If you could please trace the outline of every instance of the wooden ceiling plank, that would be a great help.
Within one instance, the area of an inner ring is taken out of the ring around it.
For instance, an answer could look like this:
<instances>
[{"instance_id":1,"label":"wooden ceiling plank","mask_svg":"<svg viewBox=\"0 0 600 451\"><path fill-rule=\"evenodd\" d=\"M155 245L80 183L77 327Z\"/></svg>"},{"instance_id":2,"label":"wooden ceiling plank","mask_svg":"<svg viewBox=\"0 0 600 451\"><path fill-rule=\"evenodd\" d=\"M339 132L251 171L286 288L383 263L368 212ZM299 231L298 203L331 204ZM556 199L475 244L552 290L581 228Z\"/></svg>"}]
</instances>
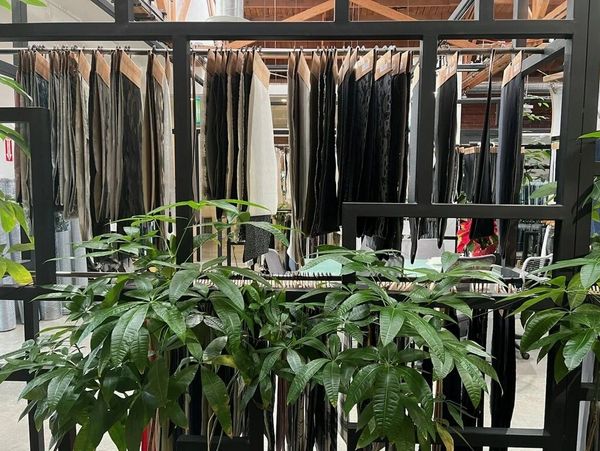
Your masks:
<instances>
[{"instance_id":1,"label":"wooden ceiling plank","mask_svg":"<svg viewBox=\"0 0 600 451\"><path fill-rule=\"evenodd\" d=\"M377 2L373 0L351 0L351 2L359 6L374 12L380 15L389 19L400 21L413 21L418 20L410 16L400 12L394 9Z\"/></svg>"},{"instance_id":2,"label":"wooden ceiling plank","mask_svg":"<svg viewBox=\"0 0 600 451\"><path fill-rule=\"evenodd\" d=\"M183 2L181 6L181 9L179 14L178 21L186 21L188 15L192 0L183 0Z\"/></svg>"},{"instance_id":3,"label":"wooden ceiling plank","mask_svg":"<svg viewBox=\"0 0 600 451\"><path fill-rule=\"evenodd\" d=\"M532 11L532 19L541 19L547 14L550 2L550 0L533 0Z\"/></svg>"},{"instance_id":4,"label":"wooden ceiling plank","mask_svg":"<svg viewBox=\"0 0 600 451\"><path fill-rule=\"evenodd\" d=\"M335 5L335 0L327 0L323 2L299 13L289 17L283 20L285 22L296 22L305 21L313 18L334 9ZM233 49L245 47L252 44L257 41L252 40L250 41L234 41L229 44L228 47Z\"/></svg>"},{"instance_id":5,"label":"wooden ceiling plank","mask_svg":"<svg viewBox=\"0 0 600 451\"><path fill-rule=\"evenodd\" d=\"M548 20L561 20L565 18L566 18L567 8L567 2L565 1L559 5L554 9L543 17L543 19Z\"/></svg>"}]
</instances>

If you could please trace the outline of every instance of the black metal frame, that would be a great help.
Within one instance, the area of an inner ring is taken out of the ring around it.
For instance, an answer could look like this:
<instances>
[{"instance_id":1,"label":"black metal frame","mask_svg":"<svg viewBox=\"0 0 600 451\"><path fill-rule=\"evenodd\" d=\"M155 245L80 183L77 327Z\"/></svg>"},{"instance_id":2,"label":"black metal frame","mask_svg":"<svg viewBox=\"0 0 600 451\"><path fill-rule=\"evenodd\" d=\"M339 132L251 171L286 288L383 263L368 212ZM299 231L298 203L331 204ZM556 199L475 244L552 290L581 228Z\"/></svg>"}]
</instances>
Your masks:
<instances>
[{"instance_id":1,"label":"black metal frame","mask_svg":"<svg viewBox=\"0 0 600 451\"><path fill-rule=\"evenodd\" d=\"M600 55L594 47L600 42L600 3L596 0L569 0L567 20L493 20L493 0L476 0L476 21L353 22L349 20L349 0L335 0L335 22L278 22L202 23L162 22L134 23L131 0L115 0L115 23L23 23L3 24L0 28L0 41L107 40L155 40L171 42L173 47L176 174L176 200L192 199L193 127L191 101L190 40L304 40L312 38L322 40L419 40L421 44L421 74L418 87L417 123L413 137L417 152L412 180L420 180L411 187L416 196L415 204L347 204L344 208L344 244L353 248L357 217L365 216L446 217L475 217L553 219L557 221L555 254L561 260L583 255L588 250L591 218L589 208L582 207L581 198L591 189L594 176L600 175L600 163L594 162L593 143L577 141L578 136L596 127ZM562 40L547 49L543 55L532 56L525 60L524 67L531 71L547 60L564 53L565 77L558 173L558 205L549 206L493 205L457 205L431 203L435 98L435 72L439 41L471 38L505 39L550 38ZM54 256L54 230L51 191L48 112L38 109L0 109L0 122L24 121L36 125L36 133L31 134L35 234L36 238L36 287L19 289L7 287L0 289L0 297L28 301L41 291L40 286L54 281L54 263L42 263ZM544 430L480 428L465 431L465 437L473 445L536 447L551 451L575 450L579 401L590 391L582 389L578 374L560 384L553 384L552 370L548 370L545 426ZM262 450L262 419L256 413L249 447L253 450ZM25 320L26 338L34 336L38 329L38 320L29 301ZM43 435L35 432L30 420L31 451L43 451ZM185 233L178 260L184 260L192 251L192 233ZM189 208L181 207L177 210L179 230L185 228L192 213ZM193 439L181 440L181 449L189 449ZM27 380L27 375L19 374L14 380Z\"/></svg>"}]
</instances>

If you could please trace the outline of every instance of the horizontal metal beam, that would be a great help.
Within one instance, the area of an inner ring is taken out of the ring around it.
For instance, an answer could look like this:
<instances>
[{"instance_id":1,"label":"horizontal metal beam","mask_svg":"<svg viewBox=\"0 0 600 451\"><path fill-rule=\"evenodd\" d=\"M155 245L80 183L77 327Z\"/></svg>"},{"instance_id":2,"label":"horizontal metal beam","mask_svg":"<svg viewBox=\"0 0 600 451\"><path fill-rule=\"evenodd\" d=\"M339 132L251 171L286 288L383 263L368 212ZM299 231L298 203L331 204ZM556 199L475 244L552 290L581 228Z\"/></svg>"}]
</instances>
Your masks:
<instances>
[{"instance_id":1,"label":"horizontal metal beam","mask_svg":"<svg viewBox=\"0 0 600 451\"><path fill-rule=\"evenodd\" d=\"M544 206L507 204L503 205L481 204L432 204L428 205L422 204L382 203L353 202L343 204L343 217L397 217L416 218L420 217L441 218L492 218L496 219L563 220L570 216L570 211L562 205L552 205Z\"/></svg>"},{"instance_id":2,"label":"horizontal metal beam","mask_svg":"<svg viewBox=\"0 0 600 451\"><path fill-rule=\"evenodd\" d=\"M13 78L17 77L16 76L17 70L16 66L7 62L3 61L0 60L0 74Z\"/></svg>"},{"instance_id":3,"label":"horizontal metal beam","mask_svg":"<svg viewBox=\"0 0 600 451\"><path fill-rule=\"evenodd\" d=\"M577 22L570 20L551 21L543 20L532 21L504 20L495 22L492 28L487 23L475 21L424 21L402 22L391 21L375 22L356 22L338 23L333 26L333 22L188 22L166 22L72 23L4 24L0 29L0 41L11 41L18 35L20 39L41 41L54 40L150 40L154 39L165 40L177 37L198 40L235 40L240 39L287 40L301 39L305 41L309 35L316 40L331 39L421 39L425 36L437 36L441 39L462 39L565 38L570 38L576 32Z\"/></svg>"},{"instance_id":4,"label":"horizontal metal beam","mask_svg":"<svg viewBox=\"0 0 600 451\"><path fill-rule=\"evenodd\" d=\"M455 436L455 442L462 444L467 444L472 447L487 446L500 447L515 447L547 449L546 447L550 445L551 438L550 434L546 431L539 429L498 428L477 428L472 427L464 429L461 433L464 438L464 441L457 433Z\"/></svg>"},{"instance_id":5,"label":"horizontal metal beam","mask_svg":"<svg viewBox=\"0 0 600 451\"><path fill-rule=\"evenodd\" d=\"M522 62L521 71L524 76L531 74L536 71L542 66L553 60L564 56L565 49L567 42L563 40L557 40L545 47L543 54L536 54L528 57Z\"/></svg>"}]
</instances>

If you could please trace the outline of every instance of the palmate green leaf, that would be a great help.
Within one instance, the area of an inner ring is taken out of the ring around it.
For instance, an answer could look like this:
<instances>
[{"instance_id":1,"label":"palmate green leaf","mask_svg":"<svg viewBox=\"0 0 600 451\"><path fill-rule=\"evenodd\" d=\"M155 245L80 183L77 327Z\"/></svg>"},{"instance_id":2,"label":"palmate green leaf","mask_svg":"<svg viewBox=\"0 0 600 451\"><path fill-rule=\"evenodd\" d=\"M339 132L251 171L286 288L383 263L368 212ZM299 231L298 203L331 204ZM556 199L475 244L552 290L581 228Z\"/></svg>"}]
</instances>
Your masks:
<instances>
[{"instance_id":1,"label":"palmate green leaf","mask_svg":"<svg viewBox=\"0 0 600 451\"><path fill-rule=\"evenodd\" d=\"M297 373L301 370L304 365L303 361L298 352L292 349L288 349L286 352L286 359L289 365L292 372Z\"/></svg>"},{"instance_id":2,"label":"palmate green leaf","mask_svg":"<svg viewBox=\"0 0 600 451\"><path fill-rule=\"evenodd\" d=\"M563 350L564 358L564 362L567 369L571 371L578 367L582 363L584 358L591 350L598 337L598 333L593 329L588 329L568 340L565 345Z\"/></svg>"},{"instance_id":3,"label":"palmate green leaf","mask_svg":"<svg viewBox=\"0 0 600 451\"><path fill-rule=\"evenodd\" d=\"M8 259L4 261L6 264L6 270L8 273L18 285L30 285L33 281L31 273L21 264Z\"/></svg>"},{"instance_id":4,"label":"palmate green leaf","mask_svg":"<svg viewBox=\"0 0 600 451\"><path fill-rule=\"evenodd\" d=\"M109 434L113 442L119 451L126 451L127 446L125 436L125 425L119 421L113 424L109 430Z\"/></svg>"},{"instance_id":5,"label":"palmate green leaf","mask_svg":"<svg viewBox=\"0 0 600 451\"><path fill-rule=\"evenodd\" d=\"M201 369L201 374L202 390L211 408L215 414L223 430L228 436L232 437L232 420L229 402L229 398L225 384L220 377L211 370L203 367Z\"/></svg>"},{"instance_id":6,"label":"palmate green leaf","mask_svg":"<svg viewBox=\"0 0 600 451\"><path fill-rule=\"evenodd\" d=\"M586 134L585 134L579 137L578 139L600 139L600 131L597 131Z\"/></svg>"},{"instance_id":7,"label":"palmate green leaf","mask_svg":"<svg viewBox=\"0 0 600 451\"><path fill-rule=\"evenodd\" d=\"M372 292L368 291L360 291L355 293L350 296L344 301L340 305L337 310L338 315L342 316L350 312L354 308L364 303L372 301L376 299Z\"/></svg>"},{"instance_id":8,"label":"palmate green leaf","mask_svg":"<svg viewBox=\"0 0 600 451\"><path fill-rule=\"evenodd\" d=\"M287 402L288 405L296 402L304 389L311 379L329 360L324 358L320 358L311 361L304 365L301 370L297 373L292 382L288 393Z\"/></svg>"},{"instance_id":9,"label":"palmate green leaf","mask_svg":"<svg viewBox=\"0 0 600 451\"><path fill-rule=\"evenodd\" d=\"M558 310L545 310L532 316L526 324L523 336L521 340L521 348L523 352L527 352L538 346L538 340L557 324L565 316L566 312Z\"/></svg>"},{"instance_id":10,"label":"palmate green leaf","mask_svg":"<svg viewBox=\"0 0 600 451\"><path fill-rule=\"evenodd\" d=\"M166 405L168 398L169 375L170 375L168 363L165 358L158 358L152 362L148 374L148 380L146 390L153 395L154 395L160 406Z\"/></svg>"},{"instance_id":11,"label":"palmate green leaf","mask_svg":"<svg viewBox=\"0 0 600 451\"><path fill-rule=\"evenodd\" d=\"M142 304L126 312L117 322L111 334L111 347L110 354L112 362L117 365L123 362L129 351L132 344L136 339L140 329L146 318L148 308L148 304Z\"/></svg>"},{"instance_id":12,"label":"palmate green leaf","mask_svg":"<svg viewBox=\"0 0 600 451\"><path fill-rule=\"evenodd\" d=\"M242 322L236 310L232 307L222 298L214 296L212 300L212 304L219 318L223 322L223 327L227 335L230 349L235 352L240 348L241 340Z\"/></svg>"},{"instance_id":13,"label":"palmate green leaf","mask_svg":"<svg viewBox=\"0 0 600 451\"><path fill-rule=\"evenodd\" d=\"M187 328L184 316L183 315L176 305L174 305L169 303L153 302L151 304L152 309L162 321L166 323L172 332L184 343L186 339Z\"/></svg>"},{"instance_id":14,"label":"palmate green leaf","mask_svg":"<svg viewBox=\"0 0 600 451\"><path fill-rule=\"evenodd\" d=\"M544 184L540 186L534 191L530 194L530 198L535 199L544 198L542 197L552 196L556 195L557 189L557 181L552 181L554 182L549 182Z\"/></svg>"},{"instance_id":15,"label":"palmate green leaf","mask_svg":"<svg viewBox=\"0 0 600 451\"><path fill-rule=\"evenodd\" d=\"M449 252L443 252L442 256L441 257L442 267L442 271L445 272L447 271L458 262L459 258L459 255L455 253Z\"/></svg>"},{"instance_id":16,"label":"palmate green leaf","mask_svg":"<svg viewBox=\"0 0 600 451\"><path fill-rule=\"evenodd\" d=\"M446 450L447 451L454 451L454 440L448 429L438 422L437 421L436 427L438 434Z\"/></svg>"},{"instance_id":17,"label":"palmate green leaf","mask_svg":"<svg viewBox=\"0 0 600 451\"><path fill-rule=\"evenodd\" d=\"M194 270L183 270L176 272L171 281L169 287L169 299L171 302L175 302L181 298L186 292L190 287L194 281L198 276L198 271Z\"/></svg>"},{"instance_id":18,"label":"palmate green leaf","mask_svg":"<svg viewBox=\"0 0 600 451\"><path fill-rule=\"evenodd\" d=\"M381 341L384 346L392 342L400 331L404 322L405 318L403 311L401 309L390 306L383 308L380 312L380 337Z\"/></svg>"},{"instance_id":19,"label":"palmate green leaf","mask_svg":"<svg viewBox=\"0 0 600 451\"><path fill-rule=\"evenodd\" d=\"M600 278L600 261L598 259L592 263L582 266L580 271L580 275L581 285L585 288L589 288L597 282Z\"/></svg>"},{"instance_id":20,"label":"palmate green leaf","mask_svg":"<svg viewBox=\"0 0 600 451\"><path fill-rule=\"evenodd\" d=\"M224 296L228 298L239 312L243 312L245 307L244 300L242 293L239 287L226 277L219 273L213 272L207 274L208 277L215 286Z\"/></svg>"},{"instance_id":21,"label":"palmate green leaf","mask_svg":"<svg viewBox=\"0 0 600 451\"><path fill-rule=\"evenodd\" d=\"M344 405L344 410L347 415L353 407L365 398L373 387L373 381L377 371L380 367L380 364L374 363L361 368L354 376L349 388Z\"/></svg>"},{"instance_id":22,"label":"palmate green leaf","mask_svg":"<svg viewBox=\"0 0 600 451\"><path fill-rule=\"evenodd\" d=\"M142 437L143 431L149 422L150 421L150 417L140 395L132 404L126 419L125 428L125 435L128 451L139 451L139 449Z\"/></svg>"},{"instance_id":23,"label":"palmate green leaf","mask_svg":"<svg viewBox=\"0 0 600 451\"><path fill-rule=\"evenodd\" d=\"M339 366L336 362L328 362L323 368L322 376L323 380L323 385L328 399L333 407L337 406L341 376L341 370Z\"/></svg>"},{"instance_id":24,"label":"palmate green leaf","mask_svg":"<svg viewBox=\"0 0 600 451\"><path fill-rule=\"evenodd\" d=\"M358 439L357 444L357 448L363 448L369 445L379 437L379 434L377 429L375 420L373 418L363 429L361 434Z\"/></svg>"},{"instance_id":25,"label":"palmate green leaf","mask_svg":"<svg viewBox=\"0 0 600 451\"><path fill-rule=\"evenodd\" d=\"M209 361L214 358L220 355L225 347L227 343L228 337L226 336L220 336L211 341L206 347L203 354L204 359L209 360Z\"/></svg>"},{"instance_id":26,"label":"palmate green leaf","mask_svg":"<svg viewBox=\"0 0 600 451\"><path fill-rule=\"evenodd\" d=\"M420 402L424 402L430 399L432 395L431 388L421 373L410 367L404 366L398 366L396 369L399 378L405 382L411 391Z\"/></svg>"},{"instance_id":27,"label":"palmate green leaf","mask_svg":"<svg viewBox=\"0 0 600 451\"><path fill-rule=\"evenodd\" d=\"M458 358L460 359L455 359L455 365L464 386L471 401L476 408L481 401L482 391L486 390L487 386L485 380L476 366L475 366L468 360Z\"/></svg>"},{"instance_id":28,"label":"palmate green leaf","mask_svg":"<svg viewBox=\"0 0 600 451\"><path fill-rule=\"evenodd\" d=\"M558 383L564 379L568 375L569 371L565 364L564 356L563 352L564 350L564 346L560 346L557 351L554 361L554 373L555 381Z\"/></svg>"},{"instance_id":29,"label":"palmate green leaf","mask_svg":"<svg viewBox=\"0 0 600 451\"><path fill-rule=\"evenodd\" d=\"M394 368L388 366L381 367L377 374L374 386L373 405L374 417L380 430L380 435L391 437L398 429L396 422L397 417L396 412L400 404L401 392L401 386L400 381Z\"/></svg>"},{"instance_id":30,"label":"palmate green leaf","mask_svg":"<svg viewBox=\"0 0 600 451\"><path fill-rule=\"evenodd\" d=\"M148 357L150 342L150 336L148 331L145 327L141 327L138 333L131 343L130 351L131 357L139 372L143 373L145 369L148 364Z\"/></svg>"},{"instance_id":31,"label":"palmate green leaf","mask_svg":"<svg viewBox=\"0 0 600 451\"><path fill-rule=\"evenodd\" d=\"M184 412L181 408L178 402L171 401L166 405L165 411L171 421L177 426L181 428L187 428L188 424L188 420Z\"/></svg>"},{"instance_id":32,"label":"palmate green leaf","mask_svg":"<svg viewBox=\"0 0 600 451\"><path fill-rule=\"evenodd\" d=\"M568 302L571 309L573 310L580 306L585 300L588 294L588 289L582 286L581 279L581 273L576 273L570 281L568 287L567 292Z\"/></svg>"},{"instance_id":33,"label":"palmate green leaf","mask_svg":"<svg viewBox=\"0 0 600 451\"><path fill-rule=\"evenodd\" d=\"M70 369L65 369L51 379L48 385L47 396L47 404L49 410L54 410L58 405L75 377L75 372Z\"/></svg>"},{"instance_id":34,"label":"palmate green leaf","mask_svg":"<svg viewBox=\"0 0 600 451\"><path fill-rule=\"evenodd\" d=\"M445 361L445 354L443 342L437 330L428 322L419 316L411 312L405 312L406 319L410 324L427 344L429 346L431 354L435 356L441 362Z\"/></svg>"}]
</instances>

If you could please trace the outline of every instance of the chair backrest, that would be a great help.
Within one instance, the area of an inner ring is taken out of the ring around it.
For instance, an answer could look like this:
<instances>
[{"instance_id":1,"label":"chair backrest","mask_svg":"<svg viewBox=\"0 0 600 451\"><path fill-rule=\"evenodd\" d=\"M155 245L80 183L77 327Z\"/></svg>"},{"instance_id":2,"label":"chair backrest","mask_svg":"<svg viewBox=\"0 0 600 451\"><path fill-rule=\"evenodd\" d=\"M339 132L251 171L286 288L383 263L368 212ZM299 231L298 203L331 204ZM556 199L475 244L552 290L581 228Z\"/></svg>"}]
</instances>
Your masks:
<instances>
[{"instance_id":1,"label":"chair backrest","mask_svg":"<svg viewBox=\"0 0 600 451\"><path fill-rule=\"evenodd\" d=\"M550 225L549 224L546 228L542 244L541 252L541 256L546 256L550 253L552 253L554 229L554 226Z\"/></svg>"},{"instance_id":2,"label":"chair backrest","mask_svg":"<svg viewBox=\"0 0 600 451\"><path fill-rule=\"evenodd\" d=\"M274 249L270 249L265 255L265 259L268 271L272 275L282 275L286 273L286 271L283 265L280 257L278 252Z\"/></svg>"},{"instance_id":3,"label":"chair backrest","mask_svg":"<svg viewBox=\"0 0 600 451\"><path fill-rule=\"evenodd\" d=\"M524 286L528 278L529 279L535 281L540 281L544 278L545 274L544 272L537 272L541 269L552 264L553 254L548 254L550 255L535 257L530 257L525 260L522 267L522 275ZM532 273L536 272L535 274Z\"/></svg>"}]
</instances>

